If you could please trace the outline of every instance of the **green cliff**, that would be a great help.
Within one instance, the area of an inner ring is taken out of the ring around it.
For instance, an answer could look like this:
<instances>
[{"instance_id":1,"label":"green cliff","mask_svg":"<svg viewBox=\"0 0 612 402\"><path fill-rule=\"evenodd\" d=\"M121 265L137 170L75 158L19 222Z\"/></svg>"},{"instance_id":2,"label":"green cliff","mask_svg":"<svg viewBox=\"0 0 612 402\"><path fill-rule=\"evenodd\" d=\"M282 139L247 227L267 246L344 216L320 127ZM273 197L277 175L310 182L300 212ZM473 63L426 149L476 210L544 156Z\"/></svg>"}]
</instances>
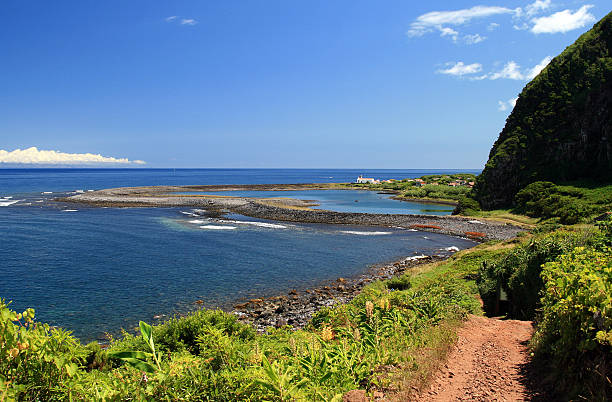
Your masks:
<instances>
[{"instance_id":1,"label":"green cliff","mask_svg":"<svg viewBox=\"0 0 612 402\"><path fill-rule=\"evenodd\" d=\"M474 195L484 209L490 209L507 207L513 204L516 193L530 183L537 181L561 182L586 179L612 182L612 52L612 13L610 13L553 60L549 65L523 89L499 137L493 146L487 163L474 188Z\"/></svg>"}]
</instances>

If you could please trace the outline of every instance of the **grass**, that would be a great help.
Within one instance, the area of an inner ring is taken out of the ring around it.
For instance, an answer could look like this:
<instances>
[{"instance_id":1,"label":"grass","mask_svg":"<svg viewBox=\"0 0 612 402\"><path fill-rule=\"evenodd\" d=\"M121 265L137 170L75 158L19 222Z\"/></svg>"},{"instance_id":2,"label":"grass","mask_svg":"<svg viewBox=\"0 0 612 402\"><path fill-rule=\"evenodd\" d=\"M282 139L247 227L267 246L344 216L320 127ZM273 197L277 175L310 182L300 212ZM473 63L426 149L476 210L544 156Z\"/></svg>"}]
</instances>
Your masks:
<instances>
[{"instance_id":1,"label":"grass","mask_svg":"<svg viewBox=\"0 0 612 402\"><path fill-rule=\"evenodd\" d=\"M515 213L508 209L498 209L500 210L482 211L473 211L468 215L458 215L461 216L479 218L496 222L508 223L523 227L532 228L539 222L538 218L528 216Z\"/></svg>"}]
</instances>

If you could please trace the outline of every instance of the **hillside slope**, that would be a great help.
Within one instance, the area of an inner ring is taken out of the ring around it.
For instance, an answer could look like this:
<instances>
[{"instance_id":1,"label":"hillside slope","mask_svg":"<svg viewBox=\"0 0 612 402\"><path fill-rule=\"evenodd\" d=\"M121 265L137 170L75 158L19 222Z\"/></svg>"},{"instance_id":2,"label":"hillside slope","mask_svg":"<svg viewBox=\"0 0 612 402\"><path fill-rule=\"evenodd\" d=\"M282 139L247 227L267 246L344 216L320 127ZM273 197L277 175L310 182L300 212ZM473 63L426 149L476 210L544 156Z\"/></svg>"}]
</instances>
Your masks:
<instances>
[{"instance_id":1,"label":"hillside slope","mask_svg":"<svg viewBox=\"0 0 612 402\"><path fill-rule=\"evenodd\" d=\"M523 89L499 137L493 146L487 163L474 188L474 194L483 208L490 209L511 206L517 192L531 182L543 180L557 182L580 179L612 180L612 54L612 13L611 12L558 56L554 58L548 66Z\"/></svg>"}]
</instances>

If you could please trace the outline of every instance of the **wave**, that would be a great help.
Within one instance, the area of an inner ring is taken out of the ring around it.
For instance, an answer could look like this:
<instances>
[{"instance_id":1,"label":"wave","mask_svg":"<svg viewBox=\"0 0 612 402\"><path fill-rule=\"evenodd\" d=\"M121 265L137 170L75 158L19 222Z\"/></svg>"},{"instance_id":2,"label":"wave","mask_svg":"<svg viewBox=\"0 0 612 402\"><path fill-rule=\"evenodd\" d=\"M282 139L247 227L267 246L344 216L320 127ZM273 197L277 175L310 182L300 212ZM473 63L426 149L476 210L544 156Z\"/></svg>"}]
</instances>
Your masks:
<instances>
[{"instance_id":1,"label":"wave","mask_svg":"<svg viewBox=\"0 0 612 402\"><path fill-rule=\"evenodd\" d=\"M6 207L24 200L0 200L0 207Z\"/></svg>"},{"instance_id":2,"label":"wave","mask_svg":"<svg viewBox=\"0 0 612 402\"><path fill-rule=\"evenodd\" d=\"M416 256L408 257L404 260L407 261L411 261L427 258L429 257L425 255L418 255Z\"/></svg>"},{"instance_id":3,"label":"wave","mask_svg":"<svg viewBox=\"0 0 612 402\"><path fill-rule=\"evenodd\" d=\"M228 221L222 221L224 222L236 224L240 224L249 225L267 228L271 228L284 229L288 226L277 224L268 223L262 222L240 221L230 220L226 220Z\"/></svg>"},{"instance_id":4,"label":"wave","mask_svg":"<svg viewBox=\"0 0 612 402\"><path fill-rule=\"evenodd\" d=\"M392 234L392 232L372 231L341 231L341 233L359 235L371 235L369 236L378 235L387 235Z\"/></svg>"},{"instance_id":5,"label":"wave","mask_svg":"<svg viewBox=\"0 0 612 402\"><path fill-rule=\"evenodd\" d=\"M203 220L195 219L196 220L192 220L188 221L188 223L197 224L202 224L206 222L207 221Z\"/></svg>"},{"instance_id":6,"label":"wave","mask_svg":"<svg viewBox=\"0 0 612 402\"><path fill-rule=\"evenodd\" d=\"M66 210L62 210L62 212L76 212L79 210L73 209L64 209Z\"/></svg>"},{"instance_id":7,"label":"wave","mask_svg":"<svg viewBox=\"0 0 612 402\"><path fill-rule=\"evenodd\" d=\"M238 228L234 226L230 226L212 225L204 225L199 227L202 229L219 230L231 230L236 229Z\"/></svg>"},{"instance_id":8,"label":"wave","mask_svg":"<svg viewBox=\"0 0 612 402\"><path fill-rule=\"evenodd\" d=\"M195 217L196 217L200 216L191 212L181 211L179 212L181 213L188 216Z\"/></svg>"}]
</instances>

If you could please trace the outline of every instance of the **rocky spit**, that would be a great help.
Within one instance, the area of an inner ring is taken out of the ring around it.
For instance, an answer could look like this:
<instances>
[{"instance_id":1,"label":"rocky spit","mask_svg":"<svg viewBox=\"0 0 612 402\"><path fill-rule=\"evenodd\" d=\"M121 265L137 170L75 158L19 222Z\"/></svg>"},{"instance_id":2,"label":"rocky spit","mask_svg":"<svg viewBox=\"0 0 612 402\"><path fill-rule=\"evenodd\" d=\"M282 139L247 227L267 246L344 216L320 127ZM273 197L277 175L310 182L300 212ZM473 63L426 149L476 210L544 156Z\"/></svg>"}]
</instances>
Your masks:
<instances>
[{"instance_id":1,"label":"rocky spit","mask_svg":"<svg viewBox=\"0 0 612 402\"><path fill-rule=\"evenodd\" d=\"M518 226L464 217L452 216L350 213L311 209L308 207L316 205L316 201L308 201L285 198L272 200L264 198L232 197L231 190L269 190L273 196L273 191L328 189L335 188L325 184L287 184L281 185L184 186L158 186L109 189L90 192L61 199L63 201L88 204L94 206L119 207L188 207L205 209L211 214L221 215L231 212L255 218L302 223L339 224L374 226L413 229L470 238L480 241L493 240L506 240L514 237L524 229ZM192 191L228 191L228 196L192 195L176 194Z\"/></svg>"},{"instance_id":2,"label":"rocky spit","mask_svg":"<svg viewBox=\"0 0 612 402\"><path fill-rule=\"evenodd\" d=\"M132 187L108 189L80 194L57 200L62 202L79 203L101 207L187 207L200 210L198 214L221 218L229 212L260 219L306 223L377 226L420 230L468 238L478 241L511 239L524 229L518 226L463 217L451 216L349 213L311 209L316 203L315 199L307 201L288 198L252 198L231 196L231 190L260 190L273 191L299 190L342 189L329 184L275 184L271 185L225 185ZM293 290L283 295L247 300L234 306L230 311L242 322L252 325L257 331L262 332L271 327L282 327L288 325L294 328L301 328L307 325L315 312L322 308L349 302L369 283L398 276L417 265L443 260L451 255L457 249L449 249L430 256L420 255L410 256L395 262L371 267L366 273L354 278L342 278L302 291ZM191 192L213 191L227 191L227 196L176 194ZM205 302L199 300L194 303L199 306Z\"/></svg>"}]
</instances>

